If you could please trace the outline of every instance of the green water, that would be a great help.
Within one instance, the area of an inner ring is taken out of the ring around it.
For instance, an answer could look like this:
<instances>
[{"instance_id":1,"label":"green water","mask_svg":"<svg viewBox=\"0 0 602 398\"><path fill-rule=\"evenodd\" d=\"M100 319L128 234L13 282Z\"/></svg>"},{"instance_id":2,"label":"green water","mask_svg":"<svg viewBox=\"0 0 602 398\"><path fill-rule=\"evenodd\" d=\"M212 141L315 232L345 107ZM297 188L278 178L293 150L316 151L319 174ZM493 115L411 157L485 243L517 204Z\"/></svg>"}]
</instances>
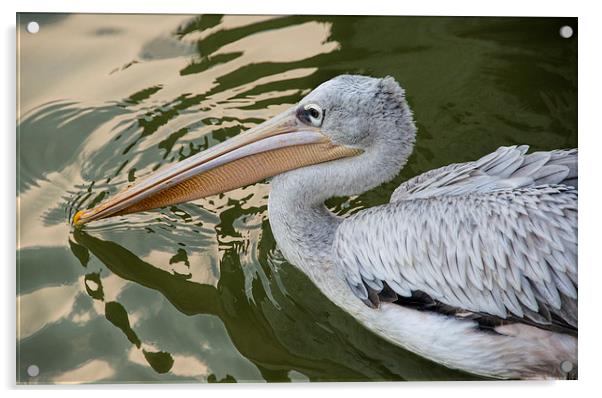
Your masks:
<instances>
[{"instance_id":1,"label":"green water","mask_svg":"<svg viewBox=\"0 0 602 398\"><path fill-rule=\"evenodd\" d=\"M386 202L394 188L407 178L445 164L475 159L503 145L529 144L533 150L577 147L577 39L561 39L557 30L568 23L577 32L577 19L378 17L273 17L20 14L18 25L19 56L18 185L18 281L17 380L24 383L82 382L311 381L425 380L473 379L470 375L445 368L378 339L328 301L301 273L285 261L275 245L267 217L268 181L195 202L100 222L76 232L68 224L75 210L89 207L160 167L185 158L265 120L294 103L316 85L343 72L393 76L405 87L419 130L416 148L406 167L394 181L358 197L331 199L328 207L341 215ZM42 26L36 35L27 34L23 26L34 19ZM26 370L33 363L40 368L39 376L29 377Z\"/></svg>"}]
</instances>

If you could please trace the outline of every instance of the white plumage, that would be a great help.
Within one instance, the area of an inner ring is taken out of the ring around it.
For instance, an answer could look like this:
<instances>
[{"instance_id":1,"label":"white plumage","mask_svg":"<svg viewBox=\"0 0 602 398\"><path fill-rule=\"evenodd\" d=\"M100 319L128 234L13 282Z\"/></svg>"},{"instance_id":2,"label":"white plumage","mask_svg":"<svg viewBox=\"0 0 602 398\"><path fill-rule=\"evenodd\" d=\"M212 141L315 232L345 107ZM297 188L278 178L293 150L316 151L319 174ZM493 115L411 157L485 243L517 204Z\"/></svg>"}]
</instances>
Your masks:
<instances>
[{"instance_id":1,"label":"white plumage","mask_svg":"<svg viewBox=\"0 0 602 398\"><path fill-rule=\"evenodd\" d=\"M303 184L305 171L292 172L274 178L269 206L270 221L276 239L286 258L301 269L334 302L380 336L425 357L454 368L495 378L567 378L560 365L567 360L574 366L572 377L576 374L577 354L577 150L527 153L527 146L503 148L474 162L447 166L418 176L401 185L393 194L391 203L364 210L346 219L333 216L319 200L307 200L311 184ZM402 299L417 292L425 292L434 302L419 309L405 306ZM387 286L399 296L396 304L382 294ZM492 326L486 328L479 322L484 319Z\"/></svg>"}]
</instances>

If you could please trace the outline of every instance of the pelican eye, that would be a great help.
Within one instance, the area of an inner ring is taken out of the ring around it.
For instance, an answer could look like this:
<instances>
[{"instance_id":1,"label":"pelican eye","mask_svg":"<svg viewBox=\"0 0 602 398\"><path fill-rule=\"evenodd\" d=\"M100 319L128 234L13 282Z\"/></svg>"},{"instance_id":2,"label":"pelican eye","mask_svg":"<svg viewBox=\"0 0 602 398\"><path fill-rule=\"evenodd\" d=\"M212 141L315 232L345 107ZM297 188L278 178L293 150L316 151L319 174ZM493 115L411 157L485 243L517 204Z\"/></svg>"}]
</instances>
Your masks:
<instances>
[{"instance_id":1,"label":"pelican eye","mask_svg":"<svg viewBox=\"0 0 602 398\"><path fill-rule=\"evenodd\" d=\"M308 104L303 107L303 115L302 119L316 127L321 126L323 119L324 113L322 109L318 105L314 104Z\"/></svg>"}]
</instances>

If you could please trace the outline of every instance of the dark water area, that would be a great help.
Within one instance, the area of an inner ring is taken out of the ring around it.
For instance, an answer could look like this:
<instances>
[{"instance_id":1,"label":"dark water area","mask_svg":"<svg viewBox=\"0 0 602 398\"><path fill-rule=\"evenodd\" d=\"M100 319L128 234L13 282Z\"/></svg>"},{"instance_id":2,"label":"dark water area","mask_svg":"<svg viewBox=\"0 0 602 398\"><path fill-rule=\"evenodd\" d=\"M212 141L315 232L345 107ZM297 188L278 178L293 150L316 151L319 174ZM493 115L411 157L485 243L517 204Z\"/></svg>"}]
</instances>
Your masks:
<instances>
[{"instance_id":1,"label":"dark water area","mask_svg":"<svg viewBox=\"0 0 602 398\"><path fill-rule=\"evenodd\" d=\"M558 33L562 25L578 26L575 18L352 17L320 16L116 15L19 14L18 32L19 86L17 177L18 210L17 291L18 296L17 379L21 383L130 382L354 381L383 380L465 380L477 377L445 368L381 340L327 300L302 273L285 261L277 248L267 218L268 181L182 205L104 220L76 232L69 223L76 210L91 207L162 166L182 160L280 113L324 81L343 73L394 76L405 89L418 127L417 145L408 163L395 180L357 197L330 199L327 205L343 216L388 201L393 190L405 179L443 165L476 159L504 145L529 144L532 151L577 147L577 35L565 40ZM30 19L40 21L40 32L32 36L23 28ZM27 368L34 363L41 371L37 377L28 377Z\"/></svg>"}]
</instances>

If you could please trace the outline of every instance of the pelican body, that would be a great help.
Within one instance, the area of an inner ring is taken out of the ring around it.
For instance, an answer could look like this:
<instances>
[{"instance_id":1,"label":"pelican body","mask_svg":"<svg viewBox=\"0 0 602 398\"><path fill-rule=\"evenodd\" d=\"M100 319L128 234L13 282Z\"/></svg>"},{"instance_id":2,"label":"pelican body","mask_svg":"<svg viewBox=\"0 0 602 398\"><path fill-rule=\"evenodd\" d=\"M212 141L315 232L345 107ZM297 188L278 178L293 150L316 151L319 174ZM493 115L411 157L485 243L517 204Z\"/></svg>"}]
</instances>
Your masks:
<instances>
[{"instance_id":1,"label":"pelican body","mask_svg":"<svg viewBox=\"0 0 602 398\"><path fill-rule=\"evenodd\" d=\"M443 167L412 178L396 189L389 204L367 209L345 218L334 215L323 203L331 197L358 195L394 178L404 166L415 144L416 128L402 88L393 78L341 75L322 84L289 110L227 141L160 170L93 209L79 211L72 221L78 227L95 220L176 204L216 194L272 177L268 208L270 224L278 246L287 260L304 272L329 299L383 339L446 366L493 378L530 379L575 377L577 369L577 149L529 153L526 146L504 147L475 161Z\"/></svg>"}]
</instances>

